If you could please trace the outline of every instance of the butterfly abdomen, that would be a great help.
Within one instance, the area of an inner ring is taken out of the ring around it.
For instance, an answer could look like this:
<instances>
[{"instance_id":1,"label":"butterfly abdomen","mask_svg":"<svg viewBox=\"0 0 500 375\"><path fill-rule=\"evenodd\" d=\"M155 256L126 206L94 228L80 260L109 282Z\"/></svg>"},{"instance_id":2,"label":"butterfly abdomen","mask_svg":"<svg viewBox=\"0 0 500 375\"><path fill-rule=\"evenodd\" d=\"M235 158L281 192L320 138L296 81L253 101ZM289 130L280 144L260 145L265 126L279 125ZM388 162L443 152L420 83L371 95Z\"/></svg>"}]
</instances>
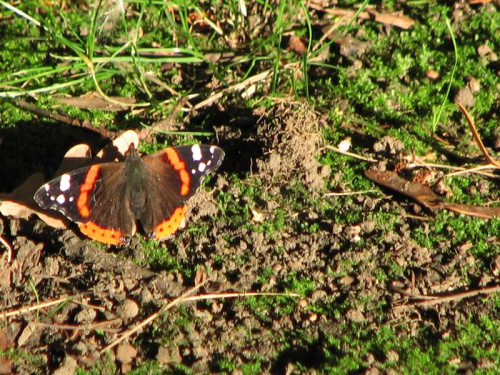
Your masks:
<instances>
[{"instance_id":1,"label":"butterfly abdomen","mask_svg":"<svg viewBox=\"0 0 500 375\"><path fill-rule=\"evenodd\" d=\"M124 198L128 201L129 206L135 217L137 219L141 217L146 207L147 193L146 191L148 178L148 171L142 158L138 156L134 155L125 160L125 168L124 170L126 182L125 186L127 190Z\"/></svg>"}]
</instances>

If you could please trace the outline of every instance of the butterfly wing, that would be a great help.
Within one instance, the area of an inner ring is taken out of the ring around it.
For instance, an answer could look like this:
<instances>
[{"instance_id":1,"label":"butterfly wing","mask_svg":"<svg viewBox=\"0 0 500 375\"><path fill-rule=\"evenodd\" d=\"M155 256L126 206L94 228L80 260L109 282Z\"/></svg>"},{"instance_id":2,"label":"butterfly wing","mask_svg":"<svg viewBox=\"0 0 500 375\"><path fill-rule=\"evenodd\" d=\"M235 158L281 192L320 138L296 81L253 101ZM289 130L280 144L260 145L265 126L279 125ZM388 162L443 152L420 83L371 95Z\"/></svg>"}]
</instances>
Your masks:
<instances>
[{"instance_id":1,"label":"butterfly wing","mask_svg":"<svg viewBox=\"0 0 500 375\"><path fill-rule=\"evenodd\" d=\"M135 219L130 208L123 170L123 163L106 163L78 169L62 175L48 182L38 189L34 197L39 206L45 209L57 210L71 220L77 223L82 233L95 240L109 244L121 244L127 242L128 238L134 234L136 228Z\"/></svg>"},{"instance_id":2,"label":"butterfly wing","mask_svg":"<svg viewBox=\"0 0 500 375\"><path fill-rule=\"evenodd\" d=\"M148 197L143 215L139 218L143 228L152 238L160 239L174 233L184 221L185 211L185 203L198 189L204 177L219 167L224 157L224 151L216 146L202 145L189 145L169 148L144 158L149 173L147 185Z\"/></svg>"}]
</instances>

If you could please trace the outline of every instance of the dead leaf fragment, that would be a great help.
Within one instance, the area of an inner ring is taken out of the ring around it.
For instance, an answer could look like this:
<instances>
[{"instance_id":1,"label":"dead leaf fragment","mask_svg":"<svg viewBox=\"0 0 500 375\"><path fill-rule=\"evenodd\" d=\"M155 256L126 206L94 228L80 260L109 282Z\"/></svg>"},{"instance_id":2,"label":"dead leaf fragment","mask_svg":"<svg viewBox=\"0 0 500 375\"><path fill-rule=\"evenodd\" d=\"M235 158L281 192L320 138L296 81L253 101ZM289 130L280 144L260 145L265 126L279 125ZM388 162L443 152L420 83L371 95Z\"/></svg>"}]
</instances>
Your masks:
<instances>
[{"instance_id":1,"label":"dead leaf fragment","mask_svg":"<svg viewBox=\"0 0 500 375\"><path fill-rule=\"evenodd\" d=\"M7 194L0 194L0 214L5 216L24 219L29 217L30 215L35 214L48 225L57 229L68 229L69 222L63 215L56 211L52 210L42 210L36 203L33 198L36 191L45 181L42 173L37 172L31 176L20 186L11 193ZM90 147L85 144L78 144L67 151L57 171L53 177L57 177L67 172L95 163L119 160L123 159L126 152L132 143L137 149L139 142L138 134L134 131L130 130L125 132L118 137L111 143L101 150L95 158L91 160L91 154Z\"/></svg>"},{"instance_id":2,"label":"dead leaf fragment","mask_svg":"<svg viewBox=\"0 0 500 375\"><path fill-rule=\"evenodd\" d=\"M374 17L376 22L378 22L389 25L398 27L404 29L408 29L414 25L415 21L408 17L402 14L397 13L389 14L380 13L376 11L368 9L367 12Z\"/></svg>"},{"instance_id":3,"label":"dead leaf fragment","mask_svg":"<svg viewBox=\"0 0 500 375\"><path fill-rule=\"evenodd\" d=\"M409 197L414 199L430 208L441 208L443 200L432 191L429 187L416 182L412 182L402 178L394 172L388 171L369 170L364 173L368 178L375 182Z\"/></svg>"},{"instance_id":4,"label":"dead leaf fragment","mask_svg":"<svg viewBox=\"0 0 500 375\"><path fill-rule=\"evenodd\" d=\"M369 19L373 19L374 21L404 29L408 29L412 27L415 23L415 21L401 13L394 13L390 14L386 13L380 13L376 11L371 9L367 9L367 10L358 14L357 17L364 20ZM309 7L320 11L337 16L353 18L357 11L346 9L336 8L325 8L320 5L310 2Z\"/></svg>"},{"instance_id":5,"label":"dead leaf fragment","mask_svg":"<svg viewBox=\"0 0 500 375\"><path fill-rule=\"evenodd\" d=\"M355 38L351 36L347 35L348 36L342 36L335 39L335 43L339 46L341 55L351 60L355 60L361 58L367 52L373 43L369 41L362 41Z\"/></svg>"},{"instance_id":6,"label":"dead leaf fragment","mask_svg":"<svg viewBox=\"0 0 500 375\"><path fill-rule=\"evenodd\" d=\"M54 213L41 210L33 199L33 196L37 189L44 183L43 173L36 173L31 176L20 186L11 193L7 194L0 194L0 213L4 216L18 218L28 218L31 214L35 213L45 222L52 227L60 229L66 229L68 226L68 221L61 215L55 212Z\"/></svg>"},{"instance_id":7,"label":"dead leaf fragment","mask_svg":"<svg viewBox=\"0 0 500 375\"><path fill-rule=\"evenodd\" d=\"M27 326L24 329L18 339L18 346L21 347L23 346L36 331L38 326L33 322L29 322Z\"/></svg>"},{"instance_id":8,"label":"dead leaf fragment","mask_svg":"<svg viewBox=\"0 0 500 375\"><path fill-rule=\"evenodd\" d=\"M491 219L495 217L500 217L500 207L487 207L468 205L458 204L446 201L435 194L429 187L416 182L412 182L402 178L394 172L388 171L369 170L364 173L368 178L377 183L388 188L396 191L413 199L427 207L433 209L448 209L456 212L487 219Z\"/></svg>"},{"instance_id":9,"label":"dead leaf fragment","mask_svg":"<svg viewBox=\"0 0 500 375\"><path fill-rule=\"evenodd\" d=\"M79 108L83 109L87 109L107 111L123 111L128 109L127 107L116 103L135 104L137 99L129 97L109 97L117 102L115 103L111 102L97 93L88 93L78 97L58 97L54 98L56 102L62 104Z\"/></svg>"},{"instance_id":10,"label":"dead leaf fragment","mask_svg":"<svg viewBox=\"0 0 500 375\"><path fill-rule=\"evenodd\" d=\"M99 162L104 162L119 161L124 159L124 156L127 152L132 144L134 145L135 149L138 149L139 143L139 138L138 133L132 130L128 130L121 134L120 136L113 140L113 142L104 147L96 156Z\"/></svg>"},{"instance_id":11,"label":"dead leaf fragment","mask_svg":"<svg viewBox=\"0 0 500 375\"><path fill-rule=\"evenodd\" d=\"M12 279L11 274L11 270L7 263L9 263L7 258L5 257L4 257L0 259L0 290L3 289L7 290L11 287ZM0 333L0 350L2 350L2 343L1 330Z\"/></svg>"},{"instance_id":12,"label":"dead leaf fragment","mask_svg":"<svg viewBox=\"0 0 500 375\"><path fill-rule=\"evenodd\" d=\"M301 37L292 36L289 41L289 49L301 55L305 54L307 51L307 41L305 38Z\"/></svg>"},{"instance_id":13,"label":"dead leaf fragment","mask_svg":"<svg viewBox=\"0 0 500 375\"><path fill-rule=\"evenodd\" d=\"M346 317L351 321L357 323L361 323L365 321L365 317L363 313L360 309L351 309L347 311Z\"/></svg>"}]
</instances>

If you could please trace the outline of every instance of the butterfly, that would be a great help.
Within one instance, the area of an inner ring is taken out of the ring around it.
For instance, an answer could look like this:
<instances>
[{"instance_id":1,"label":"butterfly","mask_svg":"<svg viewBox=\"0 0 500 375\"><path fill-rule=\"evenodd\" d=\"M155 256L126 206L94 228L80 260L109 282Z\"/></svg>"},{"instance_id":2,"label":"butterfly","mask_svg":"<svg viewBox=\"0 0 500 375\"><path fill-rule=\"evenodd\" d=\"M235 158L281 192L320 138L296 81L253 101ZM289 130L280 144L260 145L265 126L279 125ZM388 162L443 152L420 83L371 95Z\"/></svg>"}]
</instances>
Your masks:
<instances>
[{"instance_id":1,"label":"butterfly","mask_svg":"<svg viewBox=\"0 0 500 375\"><path fill-rule=\"evenodd\" d=\"M188 145L167 148L154 154L141 157L132 145L129 150L124 161L91 165L65 173L41 186L33 196L40 208L57 210L72 221L77 223L81 232L92 239L108 244L118 245L128 243L137 230L137 222L150 238L161 239L174 233L185 222L186 201L196 192L205 176L218 169L224 158L224 152L220 147L209 145Z\"/></svg>"}]
</instances>

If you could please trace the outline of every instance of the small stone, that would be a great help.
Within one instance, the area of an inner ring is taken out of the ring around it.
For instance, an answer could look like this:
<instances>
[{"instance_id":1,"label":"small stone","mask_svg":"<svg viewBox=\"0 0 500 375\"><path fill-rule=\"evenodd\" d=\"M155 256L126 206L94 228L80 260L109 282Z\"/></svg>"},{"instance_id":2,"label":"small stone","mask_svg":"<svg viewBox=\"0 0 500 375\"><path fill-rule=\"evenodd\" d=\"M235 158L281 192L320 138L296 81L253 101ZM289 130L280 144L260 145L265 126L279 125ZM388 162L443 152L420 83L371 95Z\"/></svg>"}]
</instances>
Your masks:
<instances>
[{"instance_id":1,"label":"small stone","mask_svg":"<svg viewBox=\"0 0 500 375\"><path fill-rule=\"evenodd\" d=\"M347 313L346 315L348 319L352 321L357 323L361 323L365 321L365 319L364 315L361 310L357 309L350 309Z\"/></svg>"},{"instance_id":2,"label":"small stone","mask_svg":"<svg viewBox=\"0 0 500 375\"><path fill-rule=\"evenodd\" d=\"M137 355L137 351L132 345L128 344L121 344L123 345L119 345L116 351L116 359L120 362L124 364L126 364L131 363L136 356Z\"/></svg>"},{"instance_id":3,"label":"small stone","mask_svg":"<svg viewBox=\"0 0 500 375\"><path fill-rule=\"evenodd\" d=\"M465 107L469 108L474 106L475 100L472 91L469 86L467 86L459 90L455 96L454 100L460 103Z\"/></svg>"},{"instance_id":4,"label":"small stone","mask_svg":"<svg viewBox=\"0 0 500 375\"><path fill-rule=\"evenodd\" d=\"M161 346L158 350L158 352L156 358L159 363L163 365L166 365L170 363L180 363L182 362L182 358L178 348L172 349Z\"/></svg>"},{"instance_id":5,"label":"small stone","mask_svg":"<svg viewBox=\"0 0 500 375\"><path fill-rule=\"evenodd\" d=\"M135 301L131 299L126 299L123 303L118 313L121 318L126 321L127 321L137 316L139 312L139 304Z\"/></svg>"},{"instance_id":6,"label":"small stone","mask_svg":"<svg viewBox=\"0 0 500 375\"><path fill-rule=\"evenodd\" d=\"M474 77L470 76L467 78L469 87L470 88L472 93L476 93L480 91L480 81Z\"/></svg>"},{"instance_id":7,"label":"small stone","mask_svg":"<svg viewBox=\"0 0 500 375\"><path fill-rule=\"evenodd\" d=\"M425 73L427 78L432 81L436 81L440 76L438 72L432 69L428 69Z\"/></svg>"},{"instance_id":8,"label":"small stone","mask_svg":"<svg viewBox=\"0 0 500 375\"><path fill-rule=\"evenodd\" d=\"M399 355L396 351L391 349L387 353L387 360L392 362L396 362L399 361Z\"/></svg>"}]
</instances>

